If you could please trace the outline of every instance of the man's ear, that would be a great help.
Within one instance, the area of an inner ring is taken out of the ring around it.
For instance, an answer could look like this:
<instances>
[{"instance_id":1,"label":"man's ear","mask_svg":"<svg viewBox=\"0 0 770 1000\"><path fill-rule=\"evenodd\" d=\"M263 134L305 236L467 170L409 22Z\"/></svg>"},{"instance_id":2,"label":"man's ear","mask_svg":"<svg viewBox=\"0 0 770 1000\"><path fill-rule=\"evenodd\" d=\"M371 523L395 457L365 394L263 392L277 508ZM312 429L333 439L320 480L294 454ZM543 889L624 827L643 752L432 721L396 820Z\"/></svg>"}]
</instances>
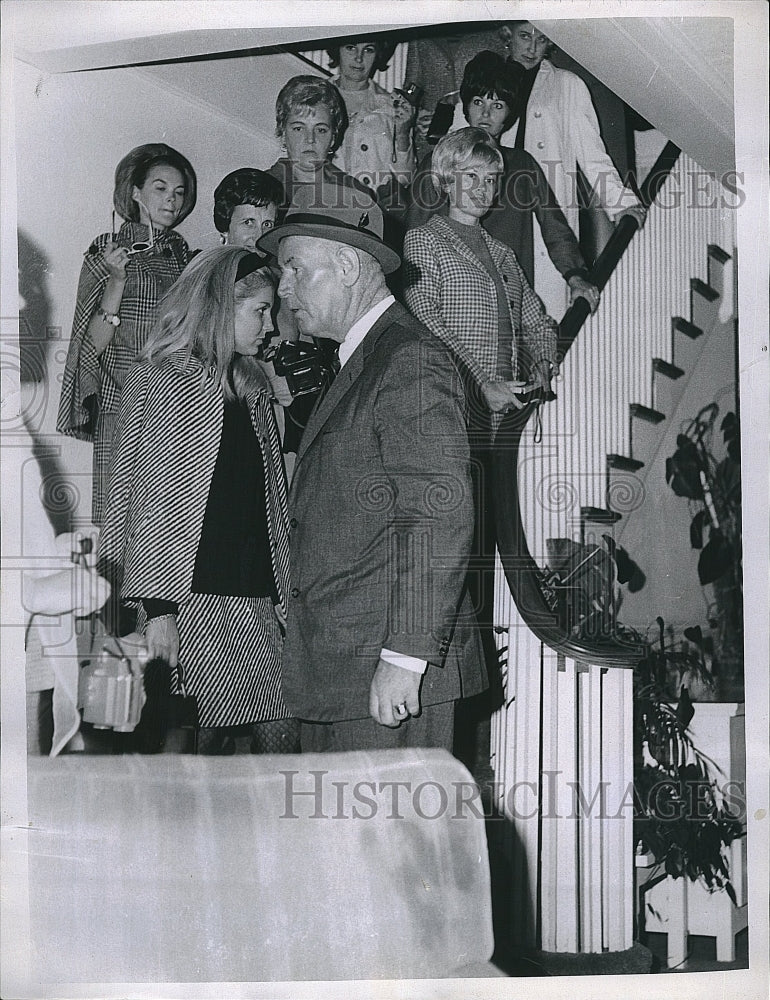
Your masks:
<instances>
[{"instance_id":1,"label":"man's ear","mask_svg":"<svg viewBox=\"0 0 770 1000\"><path fill-rule=\"evenodd\" d=\"M335 252L335 258L340 279L343 285L350 287L358 280L361 270L361 265L357 254L353 248L345 245L340 245Z\"/></svg>"}]
</instances>

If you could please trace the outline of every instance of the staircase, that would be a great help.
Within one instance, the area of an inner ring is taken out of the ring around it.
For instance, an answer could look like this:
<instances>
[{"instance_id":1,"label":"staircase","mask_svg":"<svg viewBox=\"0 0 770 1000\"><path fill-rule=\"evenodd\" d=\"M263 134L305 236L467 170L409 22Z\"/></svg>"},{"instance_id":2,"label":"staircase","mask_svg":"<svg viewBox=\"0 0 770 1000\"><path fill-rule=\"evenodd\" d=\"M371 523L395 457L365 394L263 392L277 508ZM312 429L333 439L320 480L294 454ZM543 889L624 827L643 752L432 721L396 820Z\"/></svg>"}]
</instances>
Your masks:
<instances>
[{"instance_id":1,"label":"staircase","mask_svg":"<svg viewBox=\"0 0 770 1000\"><path fill-rule=\"evenodd\" d=\"M524 431L513 479L503 471L496 485L496 498L519 495L523 538L504 512L495 598L495 623L503 667L504 703L492 719L491 762L496 774L496 809L509 821L493 846L511 871L512 892L505 921L512 938L526 948L549 952L630 954L634 939L632 811L632 670L641 653L619 641L591 646L562 637L550 644L549 610L525 581L533 579L531 551L539 567L545 566L546 540L554 537L601 545L602 533L621 541L651 498L670 490L656 470L663 459L662 443L710 335L717 327L733 330L731 259L721 246L733 246L732 221L717 207L693 211L671 197L699 167L683 155L665 183L642 232L637 235L604 289L602 304L575 341L563 365L555 402L542 407L542 441L528 426Z\"/></svg>"}]
</instances>

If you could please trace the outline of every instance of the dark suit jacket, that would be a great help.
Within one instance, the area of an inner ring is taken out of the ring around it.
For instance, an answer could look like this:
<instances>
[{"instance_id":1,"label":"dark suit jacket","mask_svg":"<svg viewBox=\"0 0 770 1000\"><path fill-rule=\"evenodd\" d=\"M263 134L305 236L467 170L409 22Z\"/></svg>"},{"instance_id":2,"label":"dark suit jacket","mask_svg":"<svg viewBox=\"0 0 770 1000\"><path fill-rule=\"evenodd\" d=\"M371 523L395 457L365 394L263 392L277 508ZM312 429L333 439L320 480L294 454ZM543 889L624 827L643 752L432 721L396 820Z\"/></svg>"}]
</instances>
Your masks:
<instances>
[{"instance_id":1,"label":"dark suit jacket","mask_svg":"<svg viewBox=\"0 0 770 1000\"><path fill-rule=\"evenodd\" d=\"M370 683L383 647L429 661L422 688L423 704L439 703L480 692L487 685L480 639L464 586L473 533L473 504L468 443L459 375L445 347L401 306L395 303L380 317L348 361L308 422L297 456L290 497L292 578L283 669L286 704L300 717L321 722L368 717Z\"/></svg>"}]
</instances>

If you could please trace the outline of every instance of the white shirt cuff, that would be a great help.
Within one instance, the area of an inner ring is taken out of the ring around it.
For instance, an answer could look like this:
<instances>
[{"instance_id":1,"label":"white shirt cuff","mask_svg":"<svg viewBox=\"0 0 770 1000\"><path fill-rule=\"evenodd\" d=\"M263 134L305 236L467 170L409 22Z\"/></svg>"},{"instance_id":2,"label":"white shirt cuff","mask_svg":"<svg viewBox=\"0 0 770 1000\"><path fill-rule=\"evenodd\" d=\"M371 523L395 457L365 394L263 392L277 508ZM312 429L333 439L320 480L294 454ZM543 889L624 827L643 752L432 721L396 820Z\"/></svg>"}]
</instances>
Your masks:
<instances>
[{"instance_id":1,"label":"white shirt cuff","mask_svg":"<svg viewBox=\"0 0 770 1000\"><path fill-rule=\"evenodd\" d=\"M419 674L423 674L427 667L427 661L425 660L383 648L380 654L380 658L387 662Z\"/></svg>"}]
</instances>

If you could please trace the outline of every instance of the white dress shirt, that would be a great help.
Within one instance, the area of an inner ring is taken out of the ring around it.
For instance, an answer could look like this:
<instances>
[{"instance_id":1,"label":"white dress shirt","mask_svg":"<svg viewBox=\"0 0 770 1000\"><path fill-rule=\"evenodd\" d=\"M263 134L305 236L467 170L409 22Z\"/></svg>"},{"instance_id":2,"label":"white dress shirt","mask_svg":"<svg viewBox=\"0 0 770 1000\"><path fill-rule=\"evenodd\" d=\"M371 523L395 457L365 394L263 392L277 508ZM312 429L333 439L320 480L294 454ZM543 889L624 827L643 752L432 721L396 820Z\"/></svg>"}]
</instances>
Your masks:
<instances>
[{"instance_id":1,"label":"white dress shirt","mask_svg":"<svg viewBox=\"0 0 770 1000\"><path fill-rule=\"evenodd\" d=\"M340 370L344 366L375 323L396 300L392 295L388 295L359 318L350 329L339 348L339 354ZM383 647L380 654L380 658L392 664L417 673L424 673L427 667L427 661L388 649Z\"/></svg>"}]
</instances>

